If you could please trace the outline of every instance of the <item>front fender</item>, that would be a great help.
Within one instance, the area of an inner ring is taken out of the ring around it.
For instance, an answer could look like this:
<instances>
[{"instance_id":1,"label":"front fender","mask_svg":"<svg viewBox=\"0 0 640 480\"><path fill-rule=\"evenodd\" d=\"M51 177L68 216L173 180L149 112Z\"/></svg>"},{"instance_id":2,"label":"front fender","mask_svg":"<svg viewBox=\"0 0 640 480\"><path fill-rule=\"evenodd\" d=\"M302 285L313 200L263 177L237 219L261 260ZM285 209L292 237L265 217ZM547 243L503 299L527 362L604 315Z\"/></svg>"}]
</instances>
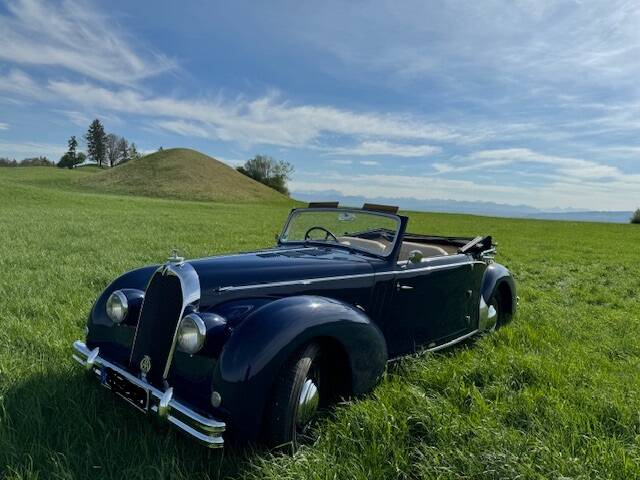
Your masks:
<instances>
[{"instance_id":1,"label":"front fender","mask_svg":"<svg viewBox=\"0 0 640 480\"><path fill-rule=\"evenodd\" d=\"M153 265L129 271L117 278L105 288L95 301L90 313L90 323L107 326L112 326L112 322L107 318L105 306L108 298L115 290L128 289L136 289L145 292L147 285L153 274L157 269L159 265Z\"/></svg>"},{"instance_id":2,"label":"front fender","mask_svg":"<svg viewBox=\"0 0 640 480\"><path fill-rule=\"evenodd\" d=\"M338 343L346 355L351 373L352 392L356 394L368 391L374 387L384 370L387 359L386 343L381 332L361 310L337 300L318 296L295 296L275 300L255 310L234 330L223 349L214 375L213 388L221 393L225 410L239 435L246 440L257 440L273 382L284 364L297 350L313 340L328 339Z\"/></svg>"},{"instance_id":3,"label":"front fender","mask_svg":"<svg viewBox=\"0 0 640 480\"><path fill-rule=\"evenodd\" d=\"M485 302L489 303L492 296L499 289L504 292L508 287L508 292L504 293L510 301L506 307L510 315L515 315L517 303L516 287L515 282L511 273L507 268L500 264L492 263L487 268L484 274L481 290Z\"/></svg>"}]
</instances>

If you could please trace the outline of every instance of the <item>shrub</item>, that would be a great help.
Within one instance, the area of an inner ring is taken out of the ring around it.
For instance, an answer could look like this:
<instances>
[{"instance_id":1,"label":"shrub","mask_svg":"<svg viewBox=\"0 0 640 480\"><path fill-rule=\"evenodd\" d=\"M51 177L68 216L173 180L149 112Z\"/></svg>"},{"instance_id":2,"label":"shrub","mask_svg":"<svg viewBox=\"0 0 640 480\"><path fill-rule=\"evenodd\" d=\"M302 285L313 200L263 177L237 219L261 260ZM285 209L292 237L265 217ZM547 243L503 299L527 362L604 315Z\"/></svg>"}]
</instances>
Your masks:
<instances>
[{"instance_id":1,"label":"shrub","mask_svg":"<svg viewBox=\"0 0 640 480\"><path fill-rule=\"evenodd\" d=\"M19 164L19 166L54 166L55 163L44 156L35 157L27 158L23 159Z\"/></svg>"},{"instance_id":2,"label":"shrub","mask_svg":"<svg viewBox=\"0 0 640 480\"><path fill-rule=\"evenodd\" d=\"M640 224L640 208L638 208L634 213L631 218L630 220L632 224Z\"/></svg>"}]
</instances>

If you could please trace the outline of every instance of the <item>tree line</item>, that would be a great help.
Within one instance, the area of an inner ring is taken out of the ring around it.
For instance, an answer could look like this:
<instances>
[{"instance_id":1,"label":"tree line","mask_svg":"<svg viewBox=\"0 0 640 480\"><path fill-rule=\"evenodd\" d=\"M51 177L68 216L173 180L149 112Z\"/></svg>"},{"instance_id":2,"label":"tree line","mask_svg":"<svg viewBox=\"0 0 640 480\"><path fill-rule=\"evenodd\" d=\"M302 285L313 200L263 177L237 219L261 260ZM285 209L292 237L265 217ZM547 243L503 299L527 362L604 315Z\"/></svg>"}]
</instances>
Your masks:
<instances>
[{"instance_id":1,"label":"tree line","mask_svg":"<svg viewBox=\"0 0 640 480\"><path fill-rule=\"evenodd\" d=\"M36 157L28 157L18 162L15 158L11 159L4 157L0 157L0 167L6 167L29 166L55 166L55 162L51 161L45 156L40 156Z\"/></svg>"},{"instance_id":2,"label":"tree line","mask_svg":"<svg viewBox=\"0 0 640 480\"><path fill-rule=\"evenodd\" d=\"M91 122L87 131L83 137L86 143L86 153L78 151L78 141L75 136L71 136L68 142L68 150L62 156L57 166L63 168L73 168L77 165L81 164L88 160L97 163L99 167L113 167L116 165L140 158L141 156L136 147L135 143L131 143L125 138L112 133L106 133L103 125L98 118Z\"/></svg>"}]
</instances>

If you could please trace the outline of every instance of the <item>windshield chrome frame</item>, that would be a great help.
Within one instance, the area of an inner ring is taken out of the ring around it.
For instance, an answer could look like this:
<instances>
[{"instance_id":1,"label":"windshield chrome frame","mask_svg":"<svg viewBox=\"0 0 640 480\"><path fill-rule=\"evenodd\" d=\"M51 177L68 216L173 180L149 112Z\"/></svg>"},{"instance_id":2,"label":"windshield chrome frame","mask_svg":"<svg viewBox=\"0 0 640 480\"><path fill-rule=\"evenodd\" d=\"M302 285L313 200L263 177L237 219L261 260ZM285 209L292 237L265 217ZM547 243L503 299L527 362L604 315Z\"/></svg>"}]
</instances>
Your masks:
<instances>
[{"instance_id":1,"label":"windshield chrome frame","mask_svg":"<svg viewBox=\"0 0 640 480\"><path fill-rule=\"evenodd\" d=\"M289 244L293 245L298 244L313 244L325 246L336 246L339 248L346 248L379 258L388 259L394 252L402 226L402 220L400 216L392 214L370 210L364 210L359 208L341 207L328 207L312 208L305 207L293 209L290 213L278 238L278 245L284 245ZM395 220L397 224L393 243L390 244L389 253L385 255L379 254L360 248L353 246L349 246L334 242L330 242L321 240L297 240L293 241L287 240L282 240L284 234L287 230L292 219L295 215L305 211L318 212L349 212L372 215L389 218Z\"/></svg>"}]
</instances>

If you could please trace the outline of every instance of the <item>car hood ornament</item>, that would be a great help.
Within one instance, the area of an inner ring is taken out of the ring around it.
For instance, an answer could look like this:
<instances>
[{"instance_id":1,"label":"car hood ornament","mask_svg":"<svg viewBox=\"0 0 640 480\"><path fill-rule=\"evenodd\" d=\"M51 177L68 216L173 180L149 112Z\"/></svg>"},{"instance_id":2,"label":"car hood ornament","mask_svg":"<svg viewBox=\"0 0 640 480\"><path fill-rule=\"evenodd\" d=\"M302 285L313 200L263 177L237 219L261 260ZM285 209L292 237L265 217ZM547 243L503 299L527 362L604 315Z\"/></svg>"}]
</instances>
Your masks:
<instances>
[{"instance_id":1,"label":"car hood ornament","mask_svg":"<svg viewBox=\"0 0 640 480\"><path fill-rule=\"evenodd\" d=\"M177 265L184 263L184 257L178 255L178 250L174 247L171 252L171 254L167 259L168 262L174 264L179 264Z\"/></svg>"}]
</instances>

